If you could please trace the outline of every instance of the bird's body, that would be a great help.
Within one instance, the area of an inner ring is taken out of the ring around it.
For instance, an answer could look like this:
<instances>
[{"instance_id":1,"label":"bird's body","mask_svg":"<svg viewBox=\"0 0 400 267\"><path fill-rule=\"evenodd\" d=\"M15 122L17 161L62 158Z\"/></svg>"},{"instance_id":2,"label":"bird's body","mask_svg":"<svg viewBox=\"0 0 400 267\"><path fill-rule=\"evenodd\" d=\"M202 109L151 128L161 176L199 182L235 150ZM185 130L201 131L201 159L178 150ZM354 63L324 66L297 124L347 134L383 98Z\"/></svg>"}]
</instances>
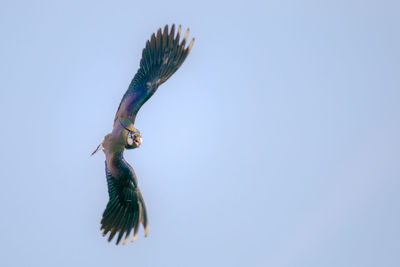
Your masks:
<instances>
[{"instance_id":1,"label":"bird's body","mask_svg":"<svg viewBox=\"0 0 400 267\"><path fill-rule=\"evenodd\" d=\"M122 156L125 149L133 149L139 147L142 141L140 133L134 126L136 115L142 105L154 94L158 87L170 77L182 64L192 47L194 38L186 49L185 47L189 31L188 29L183 40L180 44L180 25L175 37L175 28L173 24L169 33L167 24L163 32L159 28L157 35L153 34L143 51L139 69L122 99L115 117L112 132L106 135L103 141L93 153L102 149L106 157L106 174L109 196L109 201L103 215L101 223L104 236L110 231L109 242L118 233L117 245L125 234L123 244L126 243L132 230L133 234L132 241L136 238L140 223L142 223L147 237L148 231L148 222L146 209L143 198L137 184L137 179L133 169Z\"/></svg>"}]
</instances>

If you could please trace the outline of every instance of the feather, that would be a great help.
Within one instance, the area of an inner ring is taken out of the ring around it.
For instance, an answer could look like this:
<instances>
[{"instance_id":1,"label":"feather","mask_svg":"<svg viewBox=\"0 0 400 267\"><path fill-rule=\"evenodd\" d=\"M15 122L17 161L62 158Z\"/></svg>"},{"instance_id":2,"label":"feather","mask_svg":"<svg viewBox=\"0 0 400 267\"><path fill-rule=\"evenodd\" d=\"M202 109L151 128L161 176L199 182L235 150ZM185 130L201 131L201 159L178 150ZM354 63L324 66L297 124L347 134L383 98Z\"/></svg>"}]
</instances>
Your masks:
<instances>
[{"instance_id":1,"label":"feather","mask_svg":"<svg viewBox=\"0 0 400 267\"><path fill-rule=\"evenodd\" d=\"M142 220L142 218L146 218L146 225L147 223L147 216L143 198L139 189L136 185L136 176L131 168L121 156L118 160L111 161L118 167L118 180L110 172L106 164L106 173L109 195L110 193L110 199L103 214L103 217L101 221L101 229L104 229L103 236L110 232L108 239L110 241L118 234L116 244L119 244L126 232L125 240L133 229L135 235L137 235L139 228L139 224Z\"/></svg>"},{"instance_id":2,"label":"feather","mask_svg":"<svg viewBox=\"0 0 400 267\"><path fill-rule=\"evenodd\" d=\"M173 24L169 33L167 24L162 31L161 27L156 34L153 33L142 52L142 58L140 62L140 67L137 73L134 77L127 91L122 99L114 121L121 117L128 119L134 124L137 113L143 104L152 96L159 86L167 80L182 64L193 45L193 39L187 50L185 47L190 31L187 29L181 43L180 42L182 28L179 24L175 37L175 26Z\"/></svg>"}]
</instances>

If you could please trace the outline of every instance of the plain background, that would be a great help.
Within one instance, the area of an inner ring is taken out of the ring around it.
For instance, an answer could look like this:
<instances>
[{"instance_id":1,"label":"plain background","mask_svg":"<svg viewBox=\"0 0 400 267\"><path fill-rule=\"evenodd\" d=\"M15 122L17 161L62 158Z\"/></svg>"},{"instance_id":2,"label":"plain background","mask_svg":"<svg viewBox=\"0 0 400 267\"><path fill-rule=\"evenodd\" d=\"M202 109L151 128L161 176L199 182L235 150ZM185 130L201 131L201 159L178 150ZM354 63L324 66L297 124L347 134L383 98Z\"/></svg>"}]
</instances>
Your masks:
<instances>
[{"instance_id":1,"label":"plain background","mask_svg":"<svg viewBox=\"0 0 400 267\"><path fill-rule=\"evenodd\" d=\"M400 1L174 1L2 1L0 5L0 111L1 117L0 266L274 266L340 267L349 266L400 266L400 51ZM152 33L166 24L177 23L189 28L196 41L191 53L183 65L140 110L136 123L144 141L141 148L124 154L135 170L148 208L150 224L150 235L145 239L141 228L137 241L122 247L106 241L99 231L100 218L108 199L104 170L104 155L89 156L106 134L111 131L113 118L121 98L138 67L142 48Z\"/></svg>"}]
</instances>

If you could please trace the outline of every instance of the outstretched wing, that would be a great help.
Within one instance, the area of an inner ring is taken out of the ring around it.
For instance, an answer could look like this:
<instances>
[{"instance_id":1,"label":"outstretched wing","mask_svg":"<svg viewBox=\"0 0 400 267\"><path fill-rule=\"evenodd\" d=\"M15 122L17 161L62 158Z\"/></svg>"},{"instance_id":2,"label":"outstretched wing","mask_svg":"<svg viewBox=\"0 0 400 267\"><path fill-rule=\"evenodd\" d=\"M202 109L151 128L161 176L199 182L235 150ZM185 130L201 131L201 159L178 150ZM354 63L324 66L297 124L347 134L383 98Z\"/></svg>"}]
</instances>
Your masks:
<instances>
[{"instance_id":1,"label":"outstretched wing","mask_svg":"<svg viewBox=\"0 0 400 267\"><path fill-rule=\"evenodd\" d=\"M103 215L101 222L101 230L104 230L103 235L106 235L109 231L110 233L108 241L111 241L118 232L116 243L118 245L125 234L123 245L128 241L130 233L133 229L133 236L131 240L133 242L136 237L141 222L145 230L145 237L148 233L148 225L146 208L143 198L139 189L137 186L136 178L134 173L124 159L120 158L118 173L118 177L112 174L108 168L106 162L106 173L109 196L109 201Z\"/></svg>"},{"instance_id":2,"label":"outstretched wing","mask_svg":"<svg viewBox=\"0 0 400 267\"><path fill-rule=\"evenodd\" d=\"M134 124L137 112L144 103L152 96L159 86L167 80L182 64L193 46L194 38L191 41L187 48L185 48L188 39L189 31L188 28L181 43L180 42L181 26L179 26L175 37L175 25L172 25L170 33L166 24L163 32L159 28L157 35L153 34L143 50L139 69L131 82L127 91L124 95L119 106L114 122L119 118L130 121Z\"/></svg>"}]
</instances>

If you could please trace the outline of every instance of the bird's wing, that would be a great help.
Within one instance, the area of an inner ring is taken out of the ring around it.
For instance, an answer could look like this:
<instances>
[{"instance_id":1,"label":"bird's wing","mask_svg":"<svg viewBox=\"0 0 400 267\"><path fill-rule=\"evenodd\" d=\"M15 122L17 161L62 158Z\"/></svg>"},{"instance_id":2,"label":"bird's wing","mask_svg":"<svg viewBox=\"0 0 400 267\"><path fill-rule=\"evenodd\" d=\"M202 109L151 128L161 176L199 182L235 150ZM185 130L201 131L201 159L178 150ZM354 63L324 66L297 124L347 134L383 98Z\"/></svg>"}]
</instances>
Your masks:
<instances>
[{"instance_id":1,"label":"bird's wing","mask_svg":"<svg viewBox=\"0 0 400 267\"><path fill-rule=\"evenodd\" d=\"M129 121L134 124L137 112L144 103L152 96L159 86L169 78L182 64L193 46L194 38L186 48L185 46L188 40L189 30L188 28L182 41L180 43L181 26L178 27L177 33L175 36L175 25L172 25L170 32L168 29L168 25L166 25L163 32L159 28L157 35L153 34L143 50L139 69L130 84L128 89L122 99L115 117L114 125L118 118Z\"/></svg>"},{"instance_id":2,"label":"bird's wing","mask_svg":"<svg viewBox=\"0 0 400 267\"><path fill-rule=\"evenodd\" d=\"M146 209L144 201L140 191L137 185L136 177L132 169L122 157L118 161L113 163L113 165L118 166L118 177L112 174L108 167L106 161L106 175L108 187L109 201L103 215L101 222L101 230L104 230L103 235L106 235L109 231L110 233L108 241L112 240L114 236L118 233L116 244L120 244L119 243L125 234L123 245L128 241L130 232L133 230L133 236L131 240L133 242L136 237L141 222L145 230L145 237L148 233L148 225Z\"/></svg>"}]
</instances>

